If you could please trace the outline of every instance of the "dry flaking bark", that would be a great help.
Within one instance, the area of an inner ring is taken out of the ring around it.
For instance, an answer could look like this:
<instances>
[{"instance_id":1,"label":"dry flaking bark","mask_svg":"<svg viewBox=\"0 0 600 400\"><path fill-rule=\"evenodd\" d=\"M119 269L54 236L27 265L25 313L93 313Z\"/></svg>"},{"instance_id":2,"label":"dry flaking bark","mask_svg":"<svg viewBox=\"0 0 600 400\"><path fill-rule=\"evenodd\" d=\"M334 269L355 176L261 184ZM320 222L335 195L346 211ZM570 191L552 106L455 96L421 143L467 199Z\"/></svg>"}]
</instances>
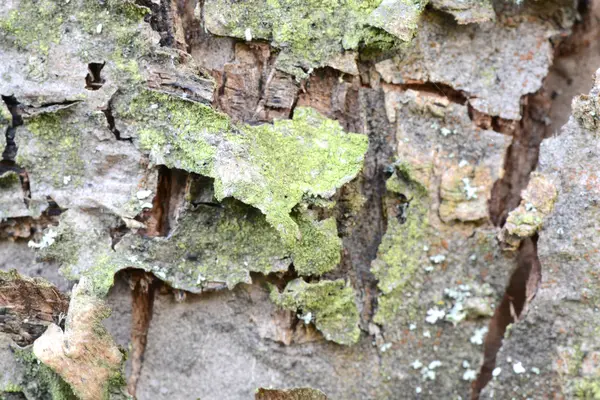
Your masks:
<instances>
[{"instance_id":1,"label":"dry flaking bark","mask_svg":"<svg viewBox=\"0 0 600 400\"><path fill-rule=\"evenodd\" d=\"M68 298L59 291L50 283L40 278L32 278L21 276L14 270L7 273L0 271L0 332L9 335L14 342L21 346L29 345L43 333L50 324L54 323L61 324L63 319L66 315L68 306Z\"/></svg>"},{"instance_id":2,"label":"dry flaking bark","mask_svg":"<svg viewBox=\"0 0 600 400\"><path fill-rule=\"evenodd\" d=\"M0 235L31 223L46 228L42 234L26 229L14 237L27 238L40 259L81 283L76 288L65 333L54 326L37 343L36 355L58 372L81 398L99 398L118 394L122 379L107 382L120 368L121 356L96 317L79 326L81 300L102 311L102 297L123 311L108 323L118 342L132 345L130 392L141 398L251 398L256 387L316 387L334 398L468 398L482 360L484 337L492 316L512 294L511 272L533 267L522 249L532 249L554 196L550 187L538 198L533 185L516 211L543 136L529 130L531 120L544 121L544 108L528 108L551 66L553 44L567 34L575 18L575 5L571 1L472 2L391 0L300 2L295 0L235 2L225 0L140 2L77 0L66 2L20 0L0 5L0 57L0 90L6 107L1 110L9 172L1 171L3 218L9 218ZM70 360L48 339L81 334L111 350L100 355L91 351ZM166 282L153 302L144 282L130 277L134 297L112 288L116 272L131 273ZM578 117L589 129L596 128L594 99L583 99ZM74 364L95 363L93 386L81 387ZM505 252L497 237L506 218L504 230L514 248L522 240L520 253ZM41 348L52 349L55 357L41 356ZM511 163L523 157L526 168Z\"/></svg>"}]
</instances>

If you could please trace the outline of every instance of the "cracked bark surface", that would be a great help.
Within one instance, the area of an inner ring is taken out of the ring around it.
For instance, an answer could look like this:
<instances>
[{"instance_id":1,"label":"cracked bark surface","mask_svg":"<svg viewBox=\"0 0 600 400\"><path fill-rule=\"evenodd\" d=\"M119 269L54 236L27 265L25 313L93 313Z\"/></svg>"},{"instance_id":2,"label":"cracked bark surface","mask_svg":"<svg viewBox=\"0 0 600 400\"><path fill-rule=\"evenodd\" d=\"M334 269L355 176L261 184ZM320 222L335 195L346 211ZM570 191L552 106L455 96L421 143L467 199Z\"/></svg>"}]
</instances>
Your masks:
<instances>
[{"instance_id":1,"label":"cracked bark surface","mask_svg":"<svg viewBox=\"0 0 600 400\"><path fill-rule=\"evenodd\" d=\"M599 67L596 2L548 1L358 1L174 1L13 0L0 6L0 128L4 132L0 168L0 267L50 279L66 292L76 283L67 326L53 326L29 348L43 328L26 335L17 297L8 296L9 334L0 336L1 365L12 372L0 376L0 398L123 398L126 392L138 399L337 398L341 399L450 398L594 398L600 394L596 332L596 180L598 88L574 101L571 120L552 138L571 113L570 96L588 92L592 81L587 77ZM130 356L125 369L117 345Z\"/></svg>"}]
</instances>

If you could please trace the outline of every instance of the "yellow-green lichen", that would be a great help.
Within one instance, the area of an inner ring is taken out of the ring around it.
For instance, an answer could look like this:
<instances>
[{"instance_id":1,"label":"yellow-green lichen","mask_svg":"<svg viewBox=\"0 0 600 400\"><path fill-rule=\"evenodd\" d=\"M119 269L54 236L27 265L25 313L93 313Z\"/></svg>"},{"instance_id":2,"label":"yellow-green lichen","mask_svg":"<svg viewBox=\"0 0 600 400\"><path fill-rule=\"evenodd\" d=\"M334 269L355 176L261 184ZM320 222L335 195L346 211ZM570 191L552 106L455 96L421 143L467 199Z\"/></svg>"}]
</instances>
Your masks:
<instances>
[{"instance_id":1,"label":"yellow-green lichen","mask_svg":"<svg viewBox=\"0 0 600 400\"><path fill-rule=\"evenodd\" d=\"M580 379L575 382L575 389L574 394L576 399L593 400L600 400L600 380L586 379Z\"/></svg>"},{"instance_id":2,"label":"yellow-green lichen","mask_svg":"<svg viewBox=\"0 0 600 400\"><path fill-rule=\"evenodd\" d=\"M70 111L64 110L51 113L43 113L30 118L25 122L25 127L32 135L27 142L27 146L20 146L16 161L23 167L30 171L44 171L44 180L49 179L53 186L64 186L63 177L67 175L75 178L80 176L83 172L84 164L80 151L82 144L82 130L78 123L69 117ZM27 140L22 134L17 136L17 141Z\"/></svg>"},{"instance_id":3,"label":"yellow-green lichen","mask_svg":"<svg viewBox=\"0 0 600 400\"><path fill-rule=\"evenodd\" d=\"M300 275L314 275L318 276L335 268L339 263L341 259L342 242L338 235L336 222L334 218L329 218L322 221L318 221L306 214L298 213L294 219L298 223L301 234L301 239L291 247L291 254L295 269Z\"/></svg>"},{"instance_id":4,"label":"yellow-green lichen","mask_svg":"<svg viewBox=\"0 0 600 400\"><path fill-rule=\"evenodd\" d=\"M20 185L20 181L19 176L16 172L12 171L7 171L0 175L0 188L5 189L7 189L15 186L16 185Z\"/></svg>"},{"instance_id":5,"label":"yellow-green lichen","mask_svg":"<svg viewBox=\"0 0 600 400\"><path fill-rule=\"evenodd\" d=\"M428 197L424 196L421 187L413 183L400 178L396 174L391 177L393 191L403 195L410 201L404 220L396 215L389 215L388 220L388 228L378 249L377 259L372 262L371 270L379 282L378 287L382 293L378 301L378 309L373 321L383 324L391 320L405 301L405 288L409 286L417 270L421 265L421 260L423 252L424 241L427 235L428 221Z\"/></svg>"},{"instance_id":6,"label":"yellow-green lichen","mask_svg":"<svg viewBox=\"0 0 600 400\"><path fill-rule=\"evenodd\" d=\"M19 8L10 11L7 17L0 19L0 38L4 37L12 40L17 47L26 50L32 50L33 46L43 54L47 55L51 43L57 43L60 41L62 25L65 20L63 13L64 3L51 0L44 0L38 1L28 0L24 0L19 3Z\"/></svg>"},{"instance_id":7,"label":"yellow-green lichen","mask_svg":"<svg viewBox=\"0 0 600 400\"><path fill-rule=\"evenodd\" d=\"M77 398L68 384L58 375L47 366L39 361L33 353L30 347L22 349L14 349L15 359L21 364L23 371L23 378L20 385L28 395L28 397L38 399L65 400L76 400Z\"/></svg>"},{"instance_id":8,"label":"yellow-green lichen","mask_svg":"<svg viewBox=\"0 0 600 400\"><path fill-rule=\"evenodd\" d=\"M349 345L357 342L361 334L358 326L359 318L358 310L356 306L352 288L346 286L344 280L326 281L308 283L301 279L297 279L288 283L283 292L279 293L277 289L273 287L271 291L271 300L280 307L298 312L306 323L314 320L315 325L324 335L326 339L340 344Z\"/></svg>"},{"instance_id":9,"label":"yellow-green lichen","mask_svg":"<svg viewBox=\"0 0 600 400\"><path fill-rule=\"evenodd\" d=\"M375 31L372 25L380 20L372 15L382 0L312 0L308 1L290 0L254 0L241 2L228 0L215 0L206 3L204 10L207 27L212 33L225 36L230 36L248 40L256 38L270 41L272 45L280 49L280 53L277 59L277 68L302 78L313 68L322 66L345 50L357 50L365 41L369 47L382 41L387 45L396 41L391 34L381 30ZM404 25L405 20L403 15L395 15L398 21L397 25ZM416 15L420 14L420 10L416 10Z\"/></svg>"},{"instance_id":10,"label":"yellow-green lichen","mask_svg":"<svg viewBox=\"0 0 600 400\"><path fill-rule=\"evenodd\" d=\"M216 197L220 200L230 196L259 209L265 214L268 222L278 230L286 243L290 245L301 238L300 230L290 214L294 206L300 202L305 194L329 197L342 185L354 178L361 169L368 142L365 135L344 132L338 122L326 118L310 108L296 108L293 120L280 120L259 126L233 125L226 116L217 112L205 105L191 102L160 93L146 91L134 97L130 104L120 107L120 116L143 128L137 131L140 147L149 152L154 162L173 168L179 168L214 178Z\"/></svg>"},{"instance_id":11,"label":"yellow-green lichen","mask_svg":"<svg viewBox=\"0 0 600 400\"><path fill-rule=\"evenodd\" d=\"M307 210L293 212L293 219L299 226L302 239L290 246L285 244L276 230L268 224L263 214L258 210L228 197L223 201L222 208L203 206L196 210L189 210L182 214L178 224L168 237L146 238L136 234L126 235L113 251L109 246L110 240L91 230L76 236L70 221L62 220L53 244L39 250L39 256L44 259L51 259L62 264L61 272L70 279L75 280L82 276L88 277L94 292L99 296L105 296L113 284L114 274L124 268L133 267L150 271L174 287L192 291L200 291L219 282L231 289L241 282L250 283L250 272L268 273L286 271L292 262L300 275L320 275L335 268L340 261L341 241L338 237L335 221L331 219L319 221ZM91 248L85 243L95 243Z\"/></svg>"},{"instance_id":12,"label":"yellow-green lichen","mask_svg":"<svg viewBox=\"0 0 600 400\"><path fill-rule=\"evenodd\" d=\"M17 8L8 11L4 16L0 16L0 41L5 41L17 49L29 52L32 56L28 65L30 78L41 80L47 79L50 75L45 71L47 58L52 48L64 44L65 38L82 41L76 45L80 59L85 62L104 60L115 66L117 70L122 72L123 81L132 77L136 82L141 80L137 59L150 51L151 43L144 35L139 27L149 10L129 0L109 0L105 1L87 0L56 1L52 0L20 0Z\"/></svg>"}]
</instances>

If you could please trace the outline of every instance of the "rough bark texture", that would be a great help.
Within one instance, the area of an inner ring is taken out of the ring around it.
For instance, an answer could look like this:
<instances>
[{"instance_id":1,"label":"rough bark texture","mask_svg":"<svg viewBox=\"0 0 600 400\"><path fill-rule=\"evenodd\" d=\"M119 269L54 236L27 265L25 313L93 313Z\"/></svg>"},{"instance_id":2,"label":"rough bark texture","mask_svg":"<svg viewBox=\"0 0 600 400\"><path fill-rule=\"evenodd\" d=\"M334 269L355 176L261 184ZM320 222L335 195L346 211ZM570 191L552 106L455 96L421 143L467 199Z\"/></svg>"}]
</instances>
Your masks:
<instances>
[{"instance_id":1,"label":"rough bark texture","mask_svg":"<svg viewBox=\"0 0 600 400\"><path fill-rule=\"evenodd\" d=\"M593 72L600 66L596 3L582 0L464 0L235 1L227 0L9 0L0 5L0 148L0 268L50 280L55 286L11 272L0 276L0 399L86 399L314 399L595 398L600 396L600 345L597 339L598 285L597 233L600 79L590 93Z\"/></svg>"}]
</instances>

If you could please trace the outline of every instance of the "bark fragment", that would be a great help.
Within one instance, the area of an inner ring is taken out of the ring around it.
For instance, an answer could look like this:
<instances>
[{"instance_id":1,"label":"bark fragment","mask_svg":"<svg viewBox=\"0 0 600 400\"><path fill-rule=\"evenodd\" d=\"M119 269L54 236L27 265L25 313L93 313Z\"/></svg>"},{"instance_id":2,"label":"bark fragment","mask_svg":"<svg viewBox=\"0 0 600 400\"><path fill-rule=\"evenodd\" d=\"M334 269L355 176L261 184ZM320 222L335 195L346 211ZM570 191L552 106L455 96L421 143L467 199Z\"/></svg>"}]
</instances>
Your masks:
<instances>
[{"instance_id":1,"label":"bark fragment","mask_svg":"<svg viewBox=\"0 0 600 400\"><path fill-rule=\"evenodd\" d=\"M64 330L56 324L51 324L45 333L34 342L33 351L36 357L55 371L70 385L77 396L83 400L99 400L108 397L109 393L114 390L119 391L122 383L121 372L123 357L110 335L103 326L101 321L109 316L110 311L101 300L95 297L85 277L74 287Z\"/></svg>"}]
</instances>

